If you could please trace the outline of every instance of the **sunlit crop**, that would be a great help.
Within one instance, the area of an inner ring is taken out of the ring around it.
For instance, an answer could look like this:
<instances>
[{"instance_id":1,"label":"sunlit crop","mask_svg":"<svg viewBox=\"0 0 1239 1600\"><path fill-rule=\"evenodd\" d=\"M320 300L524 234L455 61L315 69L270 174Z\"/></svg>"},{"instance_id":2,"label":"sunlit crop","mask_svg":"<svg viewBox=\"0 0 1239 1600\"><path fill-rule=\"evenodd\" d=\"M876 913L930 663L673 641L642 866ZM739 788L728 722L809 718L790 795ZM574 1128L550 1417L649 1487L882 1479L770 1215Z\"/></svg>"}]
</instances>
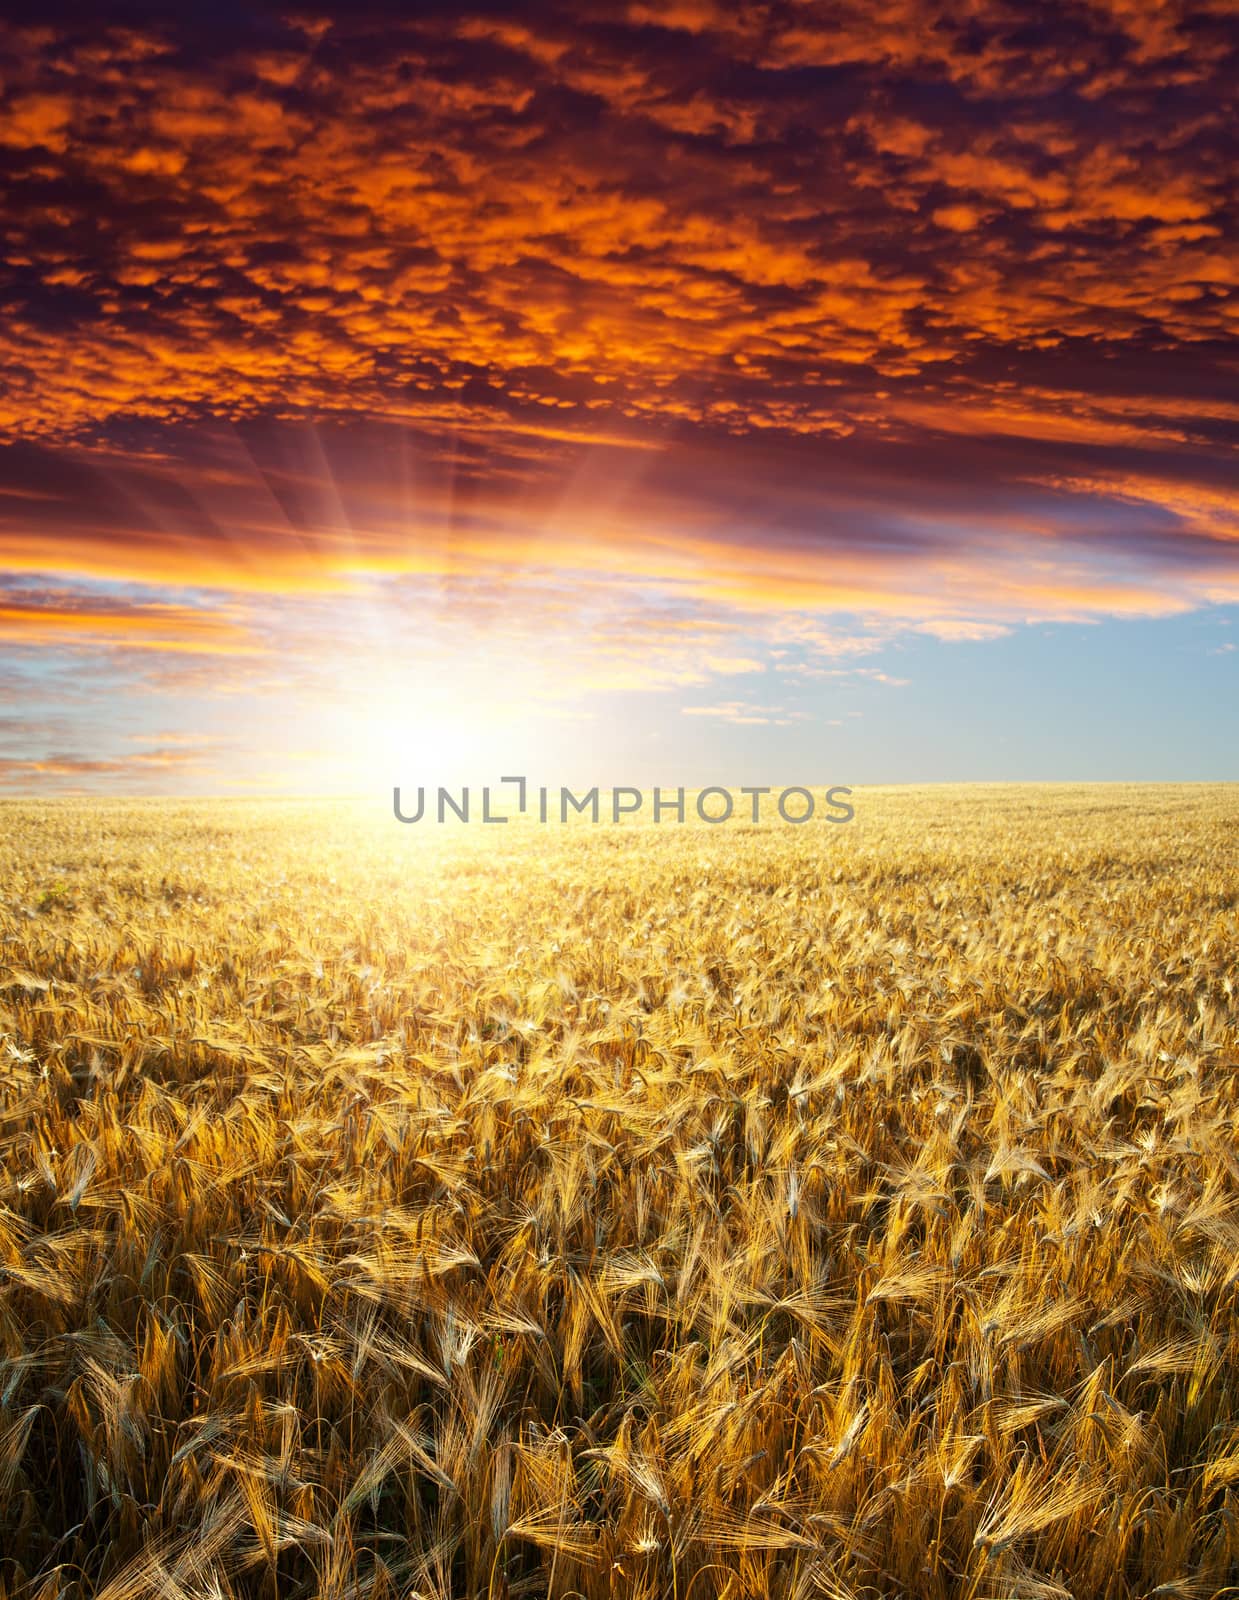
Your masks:
<instances>
[{"instance_id":1,"label":"sunlit crop","mask_svg":"<svg viewBox=\"0 0 1239 1600\"><path fill-rule=\"evenodd\" d=\"M0 804L0 1593L34 1597L673 1597L1209 1597L1239 1583L1239 1031L1235 995L1239 886L1239 794L1228 788L858 791L849 826L411 828L340 805Z\"/></svg>"}]
</instances>

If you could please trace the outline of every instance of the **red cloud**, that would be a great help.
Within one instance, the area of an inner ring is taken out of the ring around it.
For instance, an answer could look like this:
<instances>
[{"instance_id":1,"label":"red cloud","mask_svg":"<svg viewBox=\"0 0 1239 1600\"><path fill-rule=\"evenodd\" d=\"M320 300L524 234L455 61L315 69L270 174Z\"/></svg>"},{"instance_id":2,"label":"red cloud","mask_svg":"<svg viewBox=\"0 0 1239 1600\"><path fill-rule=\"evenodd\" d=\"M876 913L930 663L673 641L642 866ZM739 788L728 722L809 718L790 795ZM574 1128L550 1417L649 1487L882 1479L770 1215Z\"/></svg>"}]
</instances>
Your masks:
<instances>
[{"instance_id":1,"label":"red cloud","mask_svg":"<svg viewBox=\"0 0 1239 1600\"><path fill-rule=\"evenodd\" d=\"M204 38L179 13L137 31L79 22L0 32L0 191L9 221L0 341L0 566L30 580L0 597L0 639L52 649L121 645L186 656L181 682L224 653L244 663L273 653L262 607L406 579L464 585L496 634L524 637L511 608L486 609L477 594L530 573L564 588L532 611L543 636L569 630L598 592L632 580L697 612L767 618L836 611L974 640L1028 618L1164 614L1237 594L1233 446L1233 34L1219 5L1095 3L1055 11L983 0L947 14L918 0L796 5L680 0L668 7L534 9L522 18L417 8L403 21L329 5L315 23L230 16ZM594 627L605 683L696 681L667 624L654 663L632 607ZM49 576L126 582L125 602L37 587Z\"/></svg>"}]
</instances>

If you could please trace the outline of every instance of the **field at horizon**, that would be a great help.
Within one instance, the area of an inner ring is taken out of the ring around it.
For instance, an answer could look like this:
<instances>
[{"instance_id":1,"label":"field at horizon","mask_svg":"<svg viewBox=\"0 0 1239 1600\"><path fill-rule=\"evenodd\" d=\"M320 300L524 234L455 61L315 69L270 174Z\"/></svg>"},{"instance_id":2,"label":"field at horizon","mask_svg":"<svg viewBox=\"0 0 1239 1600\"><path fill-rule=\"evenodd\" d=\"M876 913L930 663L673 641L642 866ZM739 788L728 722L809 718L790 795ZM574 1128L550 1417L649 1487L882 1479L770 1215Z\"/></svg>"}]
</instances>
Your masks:
<instances>
[{"instance_id":1,"label":"field at horizon","mask_svg":"<svg viewBox=\"0 0 1239 1600\"><path fill-rule=\"evenodd\" d=\"M1239 1590L1239 1007L1239 785L857 786L853 822L401 827L386 802L0 800L0 1598L173 1597L634 1597L1201 1600Z\"/></svg>"}]
</instances>

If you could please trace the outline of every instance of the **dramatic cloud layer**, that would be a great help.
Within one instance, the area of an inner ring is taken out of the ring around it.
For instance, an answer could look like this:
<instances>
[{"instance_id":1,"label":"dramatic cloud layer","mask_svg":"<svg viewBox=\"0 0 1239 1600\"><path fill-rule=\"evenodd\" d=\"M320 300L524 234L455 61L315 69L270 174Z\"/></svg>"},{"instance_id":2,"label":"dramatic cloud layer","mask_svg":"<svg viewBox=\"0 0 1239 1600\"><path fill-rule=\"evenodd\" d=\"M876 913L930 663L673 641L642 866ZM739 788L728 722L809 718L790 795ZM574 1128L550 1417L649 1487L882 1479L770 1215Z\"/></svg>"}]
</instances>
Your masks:
<instances>
[{"instance_id":1,"label":"dramatic cloud layer","mask_svg":"<svg viewBox=\"0 0 1239 1600\"><path fill-rule=\"evenodd\" d=\"M17 7L0 36L0 188L6 224L0 297L0 646L169 650L170 683L200 655L312 661L307 637L321 597L449 626L513 652L529 634L560 641L564 663L604 688L722 678L714 706L767 719L767 698L735 695L737 663L774 670L788 630L800 629L806 673L872 650L901 628L947 640L986 640L1028 621L1167 615L1239 599L1233 84L1239 74L1239 35L1229 0L1090 0L1074 5L670 1L666 4L271 8ZM686 653L682 632L714 624L732 639Z\"/></svg>"}]
</instances>

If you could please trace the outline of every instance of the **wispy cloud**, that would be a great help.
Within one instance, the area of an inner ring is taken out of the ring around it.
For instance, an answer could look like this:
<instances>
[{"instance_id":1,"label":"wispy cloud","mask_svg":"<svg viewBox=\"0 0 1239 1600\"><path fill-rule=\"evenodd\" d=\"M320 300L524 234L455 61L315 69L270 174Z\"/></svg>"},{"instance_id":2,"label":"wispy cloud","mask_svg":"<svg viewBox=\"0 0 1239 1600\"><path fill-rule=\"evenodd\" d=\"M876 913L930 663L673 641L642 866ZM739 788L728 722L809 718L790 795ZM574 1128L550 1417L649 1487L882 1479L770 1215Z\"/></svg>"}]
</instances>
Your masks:
<instances>
[{"instance_id":1,"label":"wispy cloud","mask_svg":"<svg viewBox=\"0 0 1239 1600\"><path fill-rule=\"evenodd\" d=\"M716 718L733 725L763 725L790 726L794 723L809 720L809 714L801 710L789 710L782 706L771 706L742 701L731 701L710 705L688 705L680 707L683 715Z\"/></svg>"}]
</instances>

